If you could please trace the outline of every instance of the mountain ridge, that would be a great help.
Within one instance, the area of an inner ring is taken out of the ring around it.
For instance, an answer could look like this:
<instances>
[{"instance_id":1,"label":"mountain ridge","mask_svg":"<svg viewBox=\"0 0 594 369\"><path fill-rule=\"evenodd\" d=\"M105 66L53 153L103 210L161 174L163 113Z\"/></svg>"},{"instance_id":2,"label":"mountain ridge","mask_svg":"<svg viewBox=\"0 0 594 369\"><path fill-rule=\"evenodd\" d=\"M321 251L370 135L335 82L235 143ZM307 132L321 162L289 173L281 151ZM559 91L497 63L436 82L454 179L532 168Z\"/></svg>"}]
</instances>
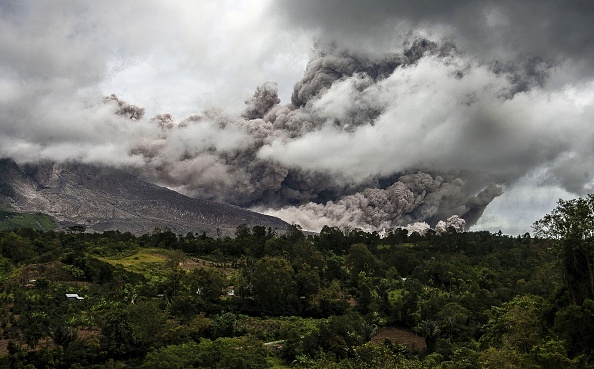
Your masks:
<instances>
[{"instance_id":1,"label":"mountain ridge","mask_svg":"<svg viewBox=\"0 0 594 369\"><path fill-rule=\"evenodd\" d=\"M40 212L52 216L60 228L67 228L73 225L83 225L90 231L100 232L110 230L128 231L135 234L149 233L156 228L168 228L181 235L188 232L214 234L232 234L237 226L244 224L250 226L258 225L275 229L287 229L288 223L274 217L257 213L228 204L192 198L166 188L145 181L125 170L105 166L77 163L62 163L44 162L19 165L10 158L0 159L0 208L21 212Z\"/></svg>"}]
</instances>

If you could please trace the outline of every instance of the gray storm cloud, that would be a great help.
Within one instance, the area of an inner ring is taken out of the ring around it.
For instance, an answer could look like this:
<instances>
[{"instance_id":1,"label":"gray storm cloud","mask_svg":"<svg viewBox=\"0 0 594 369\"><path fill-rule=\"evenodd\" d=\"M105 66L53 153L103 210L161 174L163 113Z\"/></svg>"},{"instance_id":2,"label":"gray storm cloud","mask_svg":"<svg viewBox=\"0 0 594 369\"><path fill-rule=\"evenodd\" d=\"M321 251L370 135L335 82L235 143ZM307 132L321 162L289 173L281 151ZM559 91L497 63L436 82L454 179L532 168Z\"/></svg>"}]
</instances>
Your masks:
<instances>
[{"instance_id":1,"label":"gray storm cloud","mask_svg":"<svg viewBox=\"0 0 594 369\"><path fill-rule=\"evenodd\" d=\"M302 80L296 83L290 105L280 105L274 83L264 83L247 101L243 117L225 116L215 112L171 126L171 132L187 130L179 135L169 133L166 145L187 148L174 153L165 150L150 159L151 179L193 196L206 197L260 210L317 230L324 224L379 229L423 222L435 226L455 215L472 225L478 220L488 204L502 193L502 187L511 185L531 171L559 160L569 152L582 157L592 154L590 150L577 151L574 133L563 136L567 124L593 138L594 132L584 119L591 112L592 102L574 101L571 89L552 93L541 88L549 69L520 67L508 69L479 62L458 53L451 43L439 44L425 40L416 40L404 53L373 57L334 50L318 52L307 67ZM591 177L562 172L556 164L549 167L550 176L568 189L587 188ZM222 143L215 137L225 137L236 144ZM197 151L196 141L206 145ZM181 143L177 141L183 137L193 137Z\"/></svg>"},{"instance_id":2,"label":"gray storm cloud","mask_svg":"<svg viewBox=\"0 0 594 369\"><path fill-rule=\"evenodd\" d=\"M314 231L324 225L359 227L372 230L410 225L411 230L461 228L475 224L493 199L531 175L542 186L558 186L578 196L594 189L594 127L591 123L594 116L594 42L590 36L593 5L580 1L557 2L552 0L443 2L425 1L289 1L261 2L224 14L220 5L149 2L145 11L115 1L72 6L67 0L55 3L63 10L60 17L47 17L54 7L24 1L0 3L0 154L24 163L43 159L108 164L126 168L152 181L192 196L222 201L280 216ZM155 106L144 107L118 91L103 98L99 86L111 86L109 78L128 78L149 85L159 80L142 80L147 69L174 76L172 69L184 72L173 85L179 86L191 79L202 80L212 97L198 108L187 108L190 97L173 87L164 94L169 106L181 106L197 114L175 116L165 110L155 115ZM287 81L256 83L284 75L288 56L275 53L301 32L318 39L300 80L291 80L292 92L287 92ZM230 107L227 97L240 93L245 102ZM250 83L253 95L234 85L235 79ZM209 23L207 14L219 14L220 25ZM156 21L171 20L166 28L155 27ZM254 21L247 22L242 16L254 13ZM137 60L158 60L146 65ZM209 35L211 26L221 32ZM290 96L284 104L280 96Z\"/></svg>"},{"instance_id":3,"label":"gray storm cloud","mask_svg":"<svg viewBox=\"0 0 594 369\"><path fill-rule=\"evenodd\" d=\"M591 74L594 70L594 40L591 36L591 21L594 17L594 2L579 0L569 0L561 2L556 0L503 0L499 1L479 0L462 1L446 0L437 2L429 0L373 0L362 2L356 0L300 1L281 0L274 3L273 10L284 20L287 27L317 30L323 40L354 49L373 51L391 49L399 45L403 34L410 32L437 38L443 37L454 40L463 52L471 52L488 60L516 60L521 57L537 56L546 60L557 62L566 59L577 61Z\"/></svg>"}]
</instances>

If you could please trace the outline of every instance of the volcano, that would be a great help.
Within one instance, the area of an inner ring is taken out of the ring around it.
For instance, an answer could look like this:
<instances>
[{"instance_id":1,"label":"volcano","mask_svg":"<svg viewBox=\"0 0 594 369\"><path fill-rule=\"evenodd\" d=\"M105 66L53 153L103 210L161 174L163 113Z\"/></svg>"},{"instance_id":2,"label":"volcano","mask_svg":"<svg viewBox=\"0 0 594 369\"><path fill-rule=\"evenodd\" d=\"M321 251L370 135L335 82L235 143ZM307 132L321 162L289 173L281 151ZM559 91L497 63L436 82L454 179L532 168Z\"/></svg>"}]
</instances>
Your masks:
<instances>
[{"instance_id":1,"label":"volcano","mask_svg":"<svg viewBox=\"0 0 594 369\"><path fill-rule=\"evenodd\" d=\"M150 183L123 169L79 163L60 163L48 162L20 165L11 159L0 159L0 208L17 212L44 213L53 217L59 228L64 229L75 225L84 227L89 231L100 232L108 230L116 230L138 234L148 233L156 228L169 229L178 234L205 232L210 235L230 235L239 225L256 226L284 230L289 224L277 218L261 214L223 203L187 197L172 190Z\"/></svg>"}]
</instances>

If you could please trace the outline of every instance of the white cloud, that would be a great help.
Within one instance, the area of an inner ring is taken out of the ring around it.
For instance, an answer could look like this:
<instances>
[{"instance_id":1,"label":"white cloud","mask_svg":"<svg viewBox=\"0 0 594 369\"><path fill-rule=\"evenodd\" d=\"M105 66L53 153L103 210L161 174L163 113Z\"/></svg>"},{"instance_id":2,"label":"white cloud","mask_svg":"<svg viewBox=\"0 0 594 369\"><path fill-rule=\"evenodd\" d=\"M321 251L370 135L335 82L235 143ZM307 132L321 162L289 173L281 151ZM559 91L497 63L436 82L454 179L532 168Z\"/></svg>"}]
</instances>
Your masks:
<instances>
[{"instance_id":1,"label":"white cloud","mask_svg":"<svg viewBox=\"0 0 594 369\"><path fill-rule=\"evenodd\" d=\"M414 65L400 68L390 77L361 91L357 90L356 76L336 83L311 106L321 115L330 121L324 127L288 142L279 138L260 150L260 157L275 160L288 166L297 166L313 170L336 172L363 179L370 175L385 175L414 167L439 169L480 170L513 181L537 166L550 164L562 154L572 153L584 161L594 153L590 144L594 138L594 129L589 123L594 107L592 100L587 98L592 89L592 83L568 86L558 90L536 89L516 95L509 99L501 96L511 87L505 75L495 74L487 68L462 57L447 61L439 58L424 58ZM336 128L330 119L350 114L350 109L360 103L361 97L385 108L373 125L363 125L352 131ZM464 77L460 78L455 73L464 69Z\"/></svg>"}]
</instances>

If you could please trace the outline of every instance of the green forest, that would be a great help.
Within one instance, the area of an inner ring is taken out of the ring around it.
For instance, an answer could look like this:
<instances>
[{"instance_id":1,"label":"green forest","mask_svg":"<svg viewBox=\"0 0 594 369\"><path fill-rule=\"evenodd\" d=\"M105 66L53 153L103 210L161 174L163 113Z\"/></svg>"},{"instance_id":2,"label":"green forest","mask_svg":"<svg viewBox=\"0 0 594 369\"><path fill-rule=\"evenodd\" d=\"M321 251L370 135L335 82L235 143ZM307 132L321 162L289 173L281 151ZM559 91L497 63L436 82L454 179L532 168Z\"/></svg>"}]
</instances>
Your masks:
<instances>
[{"instance_id":1,"label":"green forest","mask_svg":"<svg viewBox=\"0 0 594 369\"><path fill-rule=\"evenodd\" d=\"M594 244L594 196L584 198L559 202L557 208L534 224L534 233L516 237L486 232L408 234L406 230L396 228L383 237L374 232L325 226L318 235L304 232L296 225L281 233L262 227L238 226L233 237L211 237L206 234L177 234L163 228L141 236L115 231L88 234L81 225L64 231L17 228L0 232L0 368L274 368L594 368Z\"/></svg>"}]
</instances>

